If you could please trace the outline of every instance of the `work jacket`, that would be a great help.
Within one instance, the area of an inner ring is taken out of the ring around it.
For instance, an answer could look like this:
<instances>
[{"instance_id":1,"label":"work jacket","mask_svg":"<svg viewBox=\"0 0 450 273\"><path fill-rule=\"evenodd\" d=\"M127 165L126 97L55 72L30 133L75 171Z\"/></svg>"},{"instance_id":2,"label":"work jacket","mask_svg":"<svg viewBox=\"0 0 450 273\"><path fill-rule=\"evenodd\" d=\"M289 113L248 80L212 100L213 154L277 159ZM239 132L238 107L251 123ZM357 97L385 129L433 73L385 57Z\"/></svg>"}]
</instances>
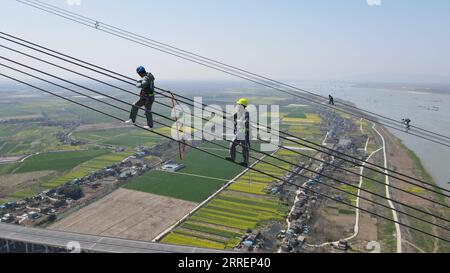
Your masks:
<instances>
[{"instance_id":1,"label":"work jacket","mask_svg":"<svg viewBox=\"0 0 450 273\"><path fill-rule=\"evenodd\" d=\"M154 96L154 83L155 79L153 75L152 74L148 72L142 79L143 80L137 82L136 87L141 88L141 91L140 96L143 97Z\"/></svg>"}]
</instances>

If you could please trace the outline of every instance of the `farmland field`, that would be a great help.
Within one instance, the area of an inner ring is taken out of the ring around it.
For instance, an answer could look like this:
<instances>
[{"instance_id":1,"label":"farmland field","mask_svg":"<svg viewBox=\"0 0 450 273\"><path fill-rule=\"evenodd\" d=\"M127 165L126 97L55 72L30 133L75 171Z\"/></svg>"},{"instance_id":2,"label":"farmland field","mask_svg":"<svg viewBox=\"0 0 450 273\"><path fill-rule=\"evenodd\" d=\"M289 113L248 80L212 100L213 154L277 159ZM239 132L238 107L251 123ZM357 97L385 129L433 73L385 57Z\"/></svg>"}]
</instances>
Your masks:
<instances>
[{"instance_id":1,"label":"farmland field","mask_svg":"<svg viewBox=\"0 0 450 273\"><path fill-rule=\"evenodd\" d=\"M256 97L247 97L248 100L250 104L263 104L267 105L274 104L279 104L287 100L287 98L286 97L276 96L260 96Z\"/></svg>"},{"instance_id":2,"label":"farmland field","mask_svg":"<svg viewBox=\"0 0 450 273\"><path fill-rule=\"evenodd\" d=\"M199 175L216 177L217 178L229 180L236 176L236 175L244 170L244 168L235 164L223 160L223 159L211 156L197 150L189 150L184 156L183 160L176 160L181 163L187 167L183 169L179 172ZM214 151L214 153L224 158L228 155L228 151ZM239 155L238 155L236 160L240 160ZM203 149L203 146L199 147Z\"/></svg>"},{"instance_id":3,"label":"farmland field","mask_svg":"<svg viewBox=\"0 0 450 273\"><path fill-rule=\"evenodd\" d=\"M22 163L5 164L7 165L2 167L7 170L9 167L8 173L20 173L40 171L51 170L60 171L64 171L69 170L82 163L89 160L94 158L100 156L110 153L111 150L99 149L97 150L74 151L62 152L47 153L35 155L27 159Z\"/></svg>"},{"instance_id":4,"label":"farmland field","mask_svg":"<svg viewBox=\"0 0 450 273\"><path fill-rule=\"evenodd\" d=\"M150 241L165 229L183 216L195 207L195 203L177 199L146 193L124 189L119 189L100 200L74 213L50 226L50 229L90 234L123 238L129 239Z\"/></svg>"},{"instance_id":5,"label":"farmland field","mask_svg":"<svg viewBox=\"0 0 450 273\"><path fill-rule=\"evenodd\" d=\"M82 131L74 133L74 138L91 143L99 144L103 144L133 148L137 146L151 146L158 142L160 138L149 132L131 127L129 128L119 128L104 130L100 130Z\"/></svg>"},{"instance_id":6,"label":"farmland field","mask_svg":"<svg viewBox=\"0 0 450 273\"><path fill-rule=\"evenodd\" d=\"M79 165L64 175L43 184L43 186L51 188L57 187L74 179L83 177L89 174L90 172L102 169L115 163L118 163L127 157L132 153L124 152L122 153L112 153L100 156L85 162Z\"/></svg>"},{"instance_id":7,"label":"farmland field","mask_svg":"<svg viewBox=\"0 0 450 273\"><path fill-rule=\"evenodd\" d=\"M17 126L1 125L0 130L4 129L6 131L0 131L0 155L4 156L7 155L21 155L39 152L44 152L60 150L76 149L73 147L64 145L59 142L55 136L57 132L61 130L61 128L40 126Z\"/></svg>"},{"instance_id":8,"label":"farmland field","mask_svg":"<svg viewBox=\"0 0 450 273\"><path fill-rule=\"evenodd\" d=\"M55 187L67 182L76 177L81 177L91 171L98 169L103 168L105 164L120 161L121 156L117 157L109 150L103 149L89 150L65 152L58 152L41 154L30 157L22 163L13 163L0 165L0 196L9 200L15 200L33 196L43 190ZM69 173L64 175L65 171Z\"/></svg>"},{"instance_id":9,"label":"farmland field","mask_svg":"<svg viewBox=\"0 0 450 273\"><path fill-rule=\"evenodd\" d=\"M306 118L306 113L310 112L312 110L308 107L298 107L284 106L286 107L281 107L280 111L287 114L284 115L284 117L291 118Z\"/></svg>"},{"instance_id":10,"label":"farmland field","mask_svg":"<svg viewBox=\"0 0 450 273\"><path fill-rule=\"evenodd\" d=\"M321 121L320 116L317 114L310 113L306 113L304 119L303 117L297 118L299 117L291 117L287 116L282 119L283 123L296 124L319 124Z\"/></svg>"},{"instance_id":11,"label":"farmland field","mask_svg":"<svg viewBox=\"0 0 450 273\"><path fill-rule=\"evenodd\" d=\"M0 164L0 175L3 175L12 173L12 171L19 165L14 163L9 163L7 164Z\"/></svg>"},{"instance_id":12,"label":"farmland field","mask_svg":"<svg viewBox=\"0 0 450 273\"><path fill-rule=\"evenodd\" d=\"M228 181L244 170L244 168L240 166L206 154L196 150L190 150L185 153L183 160L177 158L176 161L185 165L186 167L175 173L159 171L152 171L138 178L134 179L125 186L125 188L167 196L197 202L201 202ZM215 154L225 157L228 151L214 151Z\"/></svg>"},{"instance_id":13,"label":"farmland field","mask_svg":"<svg viewBox=\"0 0 450 273\"><path fill-rule=\"evenodd\" d=\"M252 229L268 221L282 220L287 210L287 206L278 201L277 197L261 197L255 198L246 196L244 197L237 195L231 191L226 191L215 198L205 206L199 210L185 222L178 227L175 231L163 238L162 242L203 247L211 247L219 249L233 248L240 241L240 237L248 228ZM180 230L187 231L191 231L180 235Z\"/></svg>"},{"instance_id":14,"label":"farmland field","mask_svg":"<svg viewBox=\"0 0 450 273\"><path fill-rule=\"evenodd\" d=\"M208 247L220 249L233 249L240 241L240 237L250 229L259 228L269 222L274 221L283 221L288 212L288 205L280 200L278 195L271 194L272 185L275 180L273 177L250 170L230 185L222 192L201 208L162 239L162 242L202 247ZM266 157L263 162L256 164L254 168L279 178L287 172L276 167L281 167L287 170L293 169L289 163ZM284 150L279 150L275 155L289 162L300 163L300 159L298 154ZM316 138L322 135L318 130L313 132L317 134ZM316 119L318 116L311 116Z\"/></svg>"},{"instance_id":15,"label":"farmland field","mask_svg":"<svg viewBox=\"0 0 450 273\"><path fill-rule=\"evenodd\" d=\"M173 173L161 171L151 171L140 177L134 179L125 186L125 188L144 192L157 194L176 198L196 202L200 202L207 198L210 194L227 182L225 181L216 180L207 178L190 176L179 173Z\"/></svg>"},{"instance_id":16,"label":"farmland field","mask_svg":"<svg viewBox=\"0 0 450 273\"><path fill-rule=\"evenodd\" d=\"M236 181L227 187L226 191L222 192L194 214L171 233L164 238L161 242L204 247L211 247L221 249L234 248L236 244L240 242L240 237L248 229L253 229L263 224L268 221L281 221L284 217L287 211L287 205L283 203L275 196L268 195L267 190L274 179L266 175L252 171L248 171ZM273 175L279 176L285 173L266 163L258 163L255 168ZM282 166L289 169L288 163L281 163ZM273 162L273 159L266 158L266 162ZM276 163L280 166L280 161Z\"/></svg>"},{"instance_id":17,"label":"farmland field","mask_svg":"<svg viewBox=\"0 0 450 273\"><path fill-rule=\"evenodd\" d=\"M47 177L55 174L55 171L41 171L39 172L29 172L25 173L13 174L4 175L0 176L0 197L13 197L22 194L24 190L37 189L39 182Z\"/></svg>"}]
</instances>

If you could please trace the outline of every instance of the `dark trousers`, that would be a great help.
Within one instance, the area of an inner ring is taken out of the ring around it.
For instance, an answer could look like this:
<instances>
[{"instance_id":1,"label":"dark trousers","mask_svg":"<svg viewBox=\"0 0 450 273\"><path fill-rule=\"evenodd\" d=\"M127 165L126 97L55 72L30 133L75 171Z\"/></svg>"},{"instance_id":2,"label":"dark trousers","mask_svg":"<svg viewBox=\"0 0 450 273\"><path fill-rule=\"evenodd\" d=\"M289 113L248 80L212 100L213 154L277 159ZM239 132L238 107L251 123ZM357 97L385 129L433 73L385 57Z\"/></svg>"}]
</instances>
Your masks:
<instances>
[{"instance_id":1,"label":"dark trousers","mask_svg":"<svg viewBox=\"0 0 450 273\"><path fill-rule=\"evenodd\" d=\"M240 140L234 139L230 145L230 158L234 161L235 161L236 155L236 147L239 145L243 146L242 147L243 161L248 164L249 162L249 148L248 143L244 140Z\"/></svg>"},{"instance_id":2,"label":"dark trousers","mask_svg":"<svg viewBox=\"0 0 450 273\"><path fill-rule=\"evenodd\" d=\"M151 111L152 109L152 105L154 101L154 96L147 96L145 97L141 97L133 106L130 113L130 119L135 123L139 108L144 106L146 111L145 113L147 120L147 125L152 128L153 126L153 120Z\"/></svg>"}]
</instances>

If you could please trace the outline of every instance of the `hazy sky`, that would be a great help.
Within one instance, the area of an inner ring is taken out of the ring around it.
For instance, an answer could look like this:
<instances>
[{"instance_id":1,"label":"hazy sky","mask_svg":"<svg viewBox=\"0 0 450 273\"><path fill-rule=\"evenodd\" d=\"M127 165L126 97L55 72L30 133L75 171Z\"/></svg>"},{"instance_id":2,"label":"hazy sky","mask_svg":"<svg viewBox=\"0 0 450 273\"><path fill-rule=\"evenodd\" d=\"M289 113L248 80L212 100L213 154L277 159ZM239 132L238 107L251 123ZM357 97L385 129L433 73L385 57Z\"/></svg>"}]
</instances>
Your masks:
<instances>
[{"instance_id":1,"label":"hazy sky","mask_svg":"<svg viewBox=\"0 0 450 273\"><path fill-rule=\"evenodd\" d=\"M81 0L81 5L68 5L66 0L42 0L67 9L200 54L237 66L282 80L343 80L371 77L375 74L388 78L389 74L450 81L450 0L382 0L381 5L369 6L366 0L181 0L126 0ZM176 58L42 12L11 0L0 0L0 30L30 40L133 76L135 67L141 64L150 68L159 79L170 80L196 80L231 79L225 75ZM0 50L1 55L13 56L8 51Z\"/></svg>"}]
</instances>

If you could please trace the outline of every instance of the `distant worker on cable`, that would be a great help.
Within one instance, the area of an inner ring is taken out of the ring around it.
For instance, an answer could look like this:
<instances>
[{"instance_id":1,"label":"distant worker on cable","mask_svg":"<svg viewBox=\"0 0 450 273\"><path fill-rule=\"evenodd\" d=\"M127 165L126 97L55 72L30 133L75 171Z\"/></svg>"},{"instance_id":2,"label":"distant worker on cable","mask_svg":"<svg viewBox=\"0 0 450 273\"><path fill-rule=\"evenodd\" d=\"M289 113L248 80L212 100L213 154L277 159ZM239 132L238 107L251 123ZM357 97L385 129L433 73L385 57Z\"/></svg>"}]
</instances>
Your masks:
<instances>
[{"instance_id":1,"label":"distant worker on cable","mask_svg":"<svg viewBox=\"0 0 450 273\"><path fill-rule=\"evenodd\" d=\"M334 105L334 100L333 96L329 95L329 103L330 105Z\"/></svg>"},{"instance_id":2,"label":"distant worker on cable","mask_svg":"<svg viewBox=\"0 0 450 273\"><path fill-rule=\"evenodd\" d=\"M147 120L147 126L143 127L147 129L153 128L153 120L151 111L152 109L152 105L155 99L154 97L155 93L154 88L154 84L155 78L151 73L146 71L144 67L140 66L136 69L137 74L143 79L137 82L136 87L140 89L140 98L133 106L131 110L129 120L124 123L128 124L135 123L139 108L145 106L145 113Z\"/></svg>"},{"instance_id":3,"label":"distant worker on cable","mask_svg":"<svg viewBox=\"0 0 450 273\"><path fill-rule=\"evenodd\" d=\"M407 130L409 130L411 126L411 124L410 126L411 120L408 118L404 118L406 119L402 119L402 121L405 125Z\"/></svg>"},{"instance_id":4,"label":"distant worker on cable","mask_svg":"<svg viewBox=\"0 0 450 273\"><path fill-rule=\"evenodd\" d=\"M234 120L234 135L232 143L230 145L230 156L225 159L234 162L236 157L236 148L239 144L242 148L243 160L240 164L245 167L248 167L249 163L250 136L250 114L246 109L248 105L247 99L241 97L236 103L236 112L233 116Z\"/></svg>"}]
</instances>

